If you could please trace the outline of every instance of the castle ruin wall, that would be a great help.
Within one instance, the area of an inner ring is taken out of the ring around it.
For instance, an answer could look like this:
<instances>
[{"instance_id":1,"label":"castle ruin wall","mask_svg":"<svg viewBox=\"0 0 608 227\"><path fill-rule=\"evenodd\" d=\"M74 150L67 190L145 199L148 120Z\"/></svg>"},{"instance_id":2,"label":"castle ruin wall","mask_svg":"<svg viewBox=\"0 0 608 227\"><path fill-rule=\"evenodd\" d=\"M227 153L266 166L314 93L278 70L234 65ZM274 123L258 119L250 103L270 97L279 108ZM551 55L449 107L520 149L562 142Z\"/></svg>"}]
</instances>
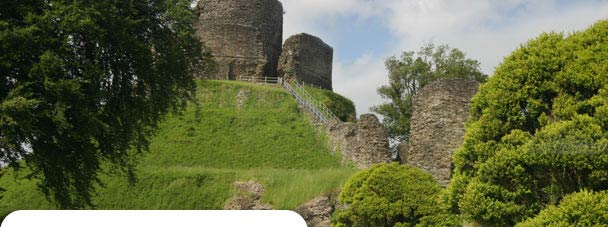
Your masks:
<instances>
[{"instance_id":1,"label":"castle ruin wall","mask_svg":"<svg viewBox=\"0 0 608 227\"><path fill-rule=\"evenodd\" d=\"M332 90L332 74L333 52L333 48L324 42L319 38L305 33L301 33L290 37L285 42L283 46L283 52L280 57L278 68L278 72L279 76L287 79L295 79L302 82L320 87L324 89Z\"/></svg>"},{"instance_id":2,"label":"castle ruin wall","mask_svg":"<svg viewBox=\"0 0 608 227\"><path fill-rule=\"evenodd\" d=\"M210 49L216 62L215 70L208 75L198 75L202 77L213 79L226 79L231 80L236 79L240 76L254 76L259 77L266 76L277 77L277 64L282 50L283 8L281 3L277 0L200 0L197 6L198 19L195 25L197 35L206 47Z\"/></svg>"},{"instance_id":3,"label":"castle ruin wall","mask_svg":"<svg viewBox=\"0 0 608 227\"><path fill-rule=\"evenodd\" d=\"M343 161L353 163L360 169L368 168L374 164L379 163L387 163L391 161L389 153L389 144L386 131L377 117L372 114L362 114L357 123L347 122L332 122L327 130L329 138L332 144L332 150L339 150L342 156Z\"/></svg>"},{"instance_id":4,"label":"castle ruin wall","mask_svg":"<svg viewBox=\"0 0 608 227\"><path fill-rule=\"evenodd\" d=\"M442 186L446 186L451 178L452 168L452 156L455 150L459 148L463 143L465 131L465 125L469 114L469 110L472 97L476 94L479 84L475 81L463 79L443 79L432 82L420 90L414 99L414 109L410 125L410 135L407 146L399 146L399 155L401 162L413 165L431 173L434 177Z\"/></svg>"}]
</instances>

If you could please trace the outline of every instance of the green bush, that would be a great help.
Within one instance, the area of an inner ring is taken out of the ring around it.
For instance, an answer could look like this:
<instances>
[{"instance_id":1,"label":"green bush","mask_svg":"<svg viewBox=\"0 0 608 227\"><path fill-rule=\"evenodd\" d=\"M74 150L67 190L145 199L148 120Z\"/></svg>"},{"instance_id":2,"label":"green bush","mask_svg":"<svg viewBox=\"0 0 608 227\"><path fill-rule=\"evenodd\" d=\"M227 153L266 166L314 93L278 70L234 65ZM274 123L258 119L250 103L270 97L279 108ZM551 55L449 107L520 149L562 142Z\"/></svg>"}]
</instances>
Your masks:
<instances>
[{"instance_id":1,"label":"green bush","mask_svg":"<svg viewBox=\"0 0 608 227\"><path fill-rule=\"evenodd\" d=\"M335 213L333 226L414 226L426 217L437 214L437 198L441 188L431 175L417 168L394 163L375 165L369 169L358 172L347 181L339 199L348 208ZM437 223L437 217L427 219L425 223L431 225ZM451 216L450 220L455 219Z\"/></svg>"},{"instance_id":2,"label":"green bush","mask_svg":"<svg viewBox=\"0 0 608 227\"><path fill-rule=\"evenodd\" d=\"M565 195L585 189L600 190L608 189L608 57L608 21L602 21L585 31L572 34L567 37L555 33L543 34L525 44L506 58L486 84L482 85L479 92L473 99L464 145L454 155L454 177L448 189L446 200L451 210L479 223L500 226L511 226L518 222L535 215L546 206L558 203Z\"/></svg>"},{"instance_id":3,"label":"green bush","mask_svg":"<svg viewBox=\"0 0 608 227\"><path fill-rule=\"evenodd\" d=\"M357 119L355 106L353 102L349 99L334 92L329 90L321 89L309 86L304 86L307 92L312 95L314 99L318 101L324 105L342 121L347 122L356 122Z\"/></svg>"},{"instance_id":4,"label":"green bush","mask_svg":"<svg viewBox=\"0 0 608 227\"><path fill-rule=\"evenodd\" d=\"M572 194L565 197L559 206L551 206L542 211L539 215L516 225L518 227L526 227L545 226L558 227L581 226L606 226L608 222L608 195L607 191L597 192L582 191L582 192Z\"/></svg>"}]
</instances>

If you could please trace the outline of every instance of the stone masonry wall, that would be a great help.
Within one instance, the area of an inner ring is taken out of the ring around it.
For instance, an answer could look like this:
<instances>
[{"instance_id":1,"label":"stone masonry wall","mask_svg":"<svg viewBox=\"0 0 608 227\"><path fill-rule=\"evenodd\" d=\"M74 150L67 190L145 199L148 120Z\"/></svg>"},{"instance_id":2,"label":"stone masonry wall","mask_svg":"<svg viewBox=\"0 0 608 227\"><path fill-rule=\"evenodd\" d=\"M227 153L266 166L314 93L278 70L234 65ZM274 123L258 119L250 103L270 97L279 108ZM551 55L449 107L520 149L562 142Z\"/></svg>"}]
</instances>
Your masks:
<instances>
[{"instance_id":1,"label":"stone masonry wall","mask_svg":"<svg viewBox=\"0 0 608 227\"><path fill-rule=\"evenodd\" d=\"M319 86L325 89L332 90L332 72L333 48L326 44L319 38L305 33L301 33L288 38L283 46L283 52L280 57L278 68L278 75L287 79L295 79L302 82Z\"/></svg>"},{"instance_id":2,"label":"stone masonry wall","mask_svg":"<svg viewBox=\"0 0 608 227\"><path fill-rule=\"evenodd\" d=\"M431 83L421 89L414 99L414 110L410 124L411 128L409 142L406 146L400 146L400 155L401 162L417 166L429 172L438 180L441 185L446 186L449 182L452 171L452 156L455 150L462 145L465 132L465 126L468 116L471 99L477 91L478 83L474 81L461 79L443 79Z\"/></svg>"},{"instance_id":3,"label":"stone masonry wall","mask_svg":"<svg viewBox=\"0 0 608 227\"><path fill-rule=\"evenodd\" d=\"M239 76L276 76L277 64L282 48L283 10L282 4L277 0L200 0L197 6L198 19L195 25L197 29L197 35L201 40L212 52L217 65L215 70L210 75L198 76L214 79L235 79Z\"/></svg>"},{"instance_id":4,"label":"stone masonry wall","mask_svg":"<svg viewBox=\"0 0 608 227\"><path fill-rule=\"evenodd\" d=\"M338 210L344 209L344 206L339 203L339 198L340 190L334 190L318 196L311 200L297 207L294 211L302 216L306 222L308 227L329 227L331 223L331 217L334 212Z\"/></svg>"},{"instance_id":5,"label":"stone masonry wall","mask_svg":"<svg viewBox=\"0 0 608 227\"><path fill-rule=\"evenodd\" d=\"M357 123L345 122L333 122L328 128L328 136L334 147L333 150L340 150L343 160L352 162L360 169L367 168L376 163L387 163L391 161L389 154L389 144L386 132L382 125L376 116L372 114L361 115Z\"/></svg>"}]
</instances>

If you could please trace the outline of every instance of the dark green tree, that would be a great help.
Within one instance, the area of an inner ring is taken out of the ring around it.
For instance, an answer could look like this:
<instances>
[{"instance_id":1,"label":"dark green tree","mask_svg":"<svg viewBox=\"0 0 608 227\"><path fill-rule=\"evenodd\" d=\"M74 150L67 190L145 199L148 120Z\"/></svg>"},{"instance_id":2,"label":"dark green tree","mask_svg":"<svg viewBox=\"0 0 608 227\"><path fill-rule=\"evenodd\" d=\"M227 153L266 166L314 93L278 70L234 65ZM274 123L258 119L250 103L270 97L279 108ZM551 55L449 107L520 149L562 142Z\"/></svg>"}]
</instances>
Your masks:
<instances>
[{"instance_id":1,"label":"dark green tree","mask_svg":"<svg viewBox=\"0 0 608 227\"><path fill-rule=\"evenodd\" d=\"M412 51L404 52L400 58L395 57L391 57L386 60L385 64L389 74L389 85L383 86L378 89L378 93L383 98L390 101L371 108L371 110L379 114L384 116L383 124L387 130L389 137L392 142L407 142L410 129L410 122L413 109L413 99L419 90L427 84L438 79L445 78L464 78L483 82L487 80L487 75L481 72L480 65L478 61L466 58L465 54L461 51L455 48L451 48L446 45L436 46L431 43L421 48L416 54Z\"/></svg>"},{"instance_id":2,"label":"dark green tree","mask_svg":"<svg viewBox=\"0 0 608 227\"><path fill-rule=\"evenodd\" d=\"M556 204L566 195L586 189L599 191L608 190L608 21L601 21L584 31L565 36L558 33L543 34L523 45L504 60L496 70L495 74L481 87L479 92L473 99L463 147L456 151L454 157L455 170L448 192L447 201L453 212L460 213L476 222L498 226L511 226L534 215L547 206Z\"/></svg>"},{"instance_id":3,"label":"dark green tree","mask_svg":"<svg viewBox=\"0 0 608 227\"><path fill-rule=\"evenodd\" d=\"M96 183L100 183L97 177L102 162L113 163L117 167L128 171L132 150L143 151L148 148L148 139L161 119L171 110L181 110L195 89L193 74L205 68L210 58L204 53L200 43L195 37L192 25L196 18L188 0L134 0L126 1L104 0L27 0L25 1L0 1L0 160L18 169L21 158L33 172L31 176L40 180L39 188L61 208L81 208L91 205L91 197Z\"/></svg>"}]
</instances>

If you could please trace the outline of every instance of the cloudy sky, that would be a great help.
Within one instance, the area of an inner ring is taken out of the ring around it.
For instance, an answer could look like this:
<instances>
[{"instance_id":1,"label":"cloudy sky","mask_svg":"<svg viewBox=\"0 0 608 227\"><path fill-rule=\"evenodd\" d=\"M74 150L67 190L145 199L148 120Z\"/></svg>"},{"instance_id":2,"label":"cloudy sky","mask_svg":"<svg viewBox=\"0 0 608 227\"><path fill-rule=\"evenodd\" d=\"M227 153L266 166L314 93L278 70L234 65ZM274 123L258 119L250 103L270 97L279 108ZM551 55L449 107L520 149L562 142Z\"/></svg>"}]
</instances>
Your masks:
<instances>
[{"instance_id":1,"label":"cloudy sky","mask_svg":"<svg viewBox=\"0 0 608 227\"><path fill-rule=\"evenodd\" d=\"M608 0L281 0L284 8L284 40L292 35L303 32L318 36L334 48L333 86L335 91L349 98L355 102L358 114L369 112L369 107L384 102L376 93L376 88L389 82L383 63L388 56L398 55L403 51L416 51L426 43L446 44L464 51L468 57L479 60L483 71L490 76L503 58L524 42L537 36L543 32L555 31L569 33L587 28L597 20L608 19Z\"/></svg>"}]
</instances>

